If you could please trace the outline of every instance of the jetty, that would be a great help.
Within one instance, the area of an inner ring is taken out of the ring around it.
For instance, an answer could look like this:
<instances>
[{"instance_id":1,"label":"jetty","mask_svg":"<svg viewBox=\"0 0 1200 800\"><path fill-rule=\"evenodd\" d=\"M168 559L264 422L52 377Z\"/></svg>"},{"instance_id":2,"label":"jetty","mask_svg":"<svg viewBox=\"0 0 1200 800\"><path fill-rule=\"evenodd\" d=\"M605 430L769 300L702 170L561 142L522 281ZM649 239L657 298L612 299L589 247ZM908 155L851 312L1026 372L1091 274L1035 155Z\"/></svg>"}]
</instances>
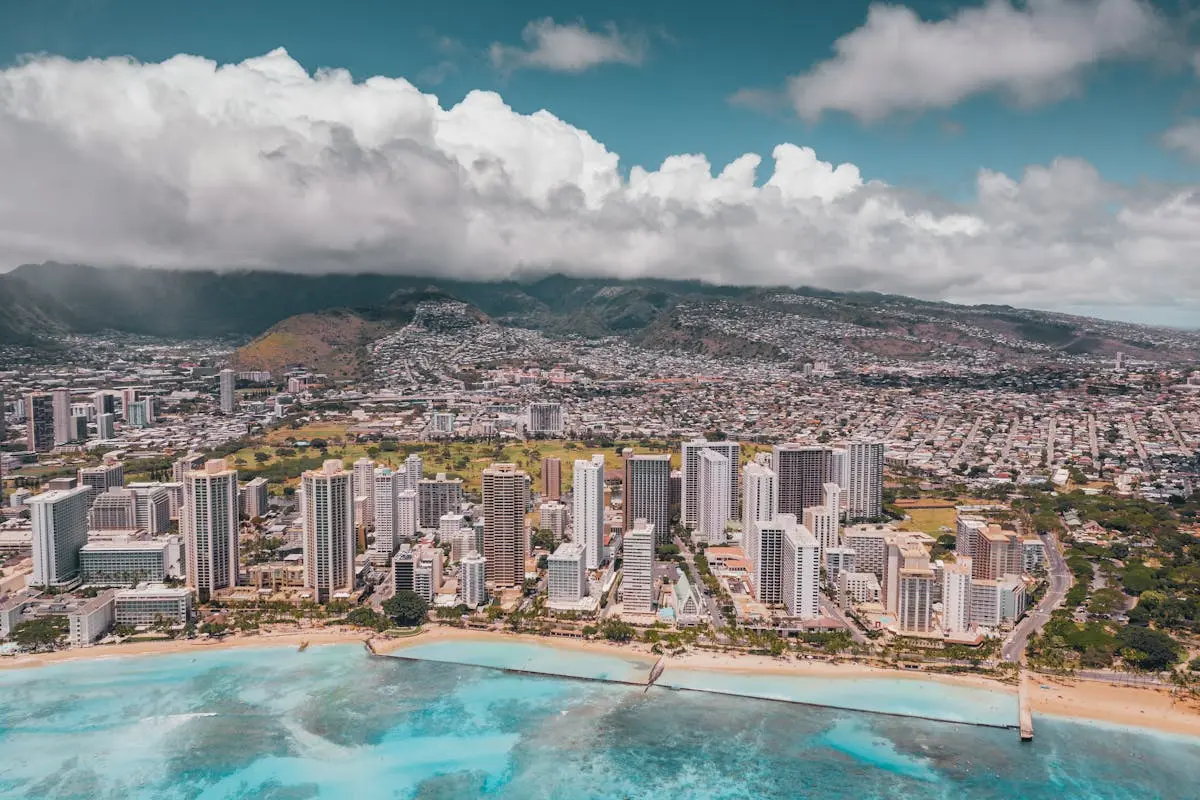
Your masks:
<instances>
[{"instance_id":1,"label":"jetty","mask_svg":"<svg viewBox=\"0 0 1200 800\"><path fill-rule=\"evenodd\" d=\"M1034 736L1032 711L1028 688L1028 680L1023 675L1019 682L1018 697L1018 724L1021 742L1027 742L1032 741Z\"/></svg>"}]
</instances>

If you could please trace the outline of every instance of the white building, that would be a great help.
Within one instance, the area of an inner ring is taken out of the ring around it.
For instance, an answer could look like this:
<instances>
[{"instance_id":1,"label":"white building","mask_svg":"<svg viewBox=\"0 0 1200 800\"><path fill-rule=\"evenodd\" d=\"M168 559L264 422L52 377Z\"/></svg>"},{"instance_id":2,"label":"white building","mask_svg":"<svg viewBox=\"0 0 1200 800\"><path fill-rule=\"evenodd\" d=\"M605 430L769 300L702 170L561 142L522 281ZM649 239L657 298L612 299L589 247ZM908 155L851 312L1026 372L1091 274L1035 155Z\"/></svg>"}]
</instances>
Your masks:
<instances>
[{"instance_id":1,"label":"white building","mask_svg":"<svg viewBox=\"0 0 1200 800\"><path fill-rule=\"evenodd\" d=\"M366 498L365 502L361 504L362 512L362 517L355 521L361 525L368 526L374 524L374 484L375 464L370 458L362 457L354 462L353 468L354 491L356 499L360 497Z\"/></svg>"},{"instance_id":2,"label":"white building","mask_svg":"<svg viewBox=\"0 0 1200 800\"><path fill-rule=\"evenodd\" d=\"M603 560L604 524L604 482L605 460L603 455L595 454L588 460L576 459L574 465L572 495L573 503L573 541L581 545L584 553L586 568L590 570L598 569Z\"/></svg>"},{"instance_id":3,"label":"white building","mask_svg":"<svg viewBox=\"0 0 1200 800\"><path fill-rule=\"evenodd\" d=\"M824 549L823 560L825 567L825 582L832 587L839 587L839 577L842 572L856 572L856 554L852 548L840 546Z\"/></svg>"},{"instance_id":4,"label":"white building","mask_svg":"<svg viewBox=\"0 0 1200 800\"><path fill-rule=\"evenodd\" d=\"M55 445L71 442L75 437L75 431L72 425L71 404L71 394L68 388L55 388L52 393L52 398L54 441Z\"/></svg>"},{"instance_id":5,"label":"white building","mask_svg":"<svg viewBox=\"0 0 1200 800\"><path fill-rule=\"evenodd\" d=\"M261 476L253 478L244 485L244 515L247 519L260 518L266 515L268 508L268 481Z\"/></svg>"},{"instance_id":6,"label":"white building","mask_svg":"<svg viewBox=\"0 0 1200 800\"><path fill-rule=\"evenodd\" d=\"M712 442L702 439L681 443L681 524L690 529L700 525L701 506L704 490L701 474L701 460L703 452L714 452L724 457L727 474L723 484L726 488L727 500L725 504L729 517L721 522L721 530L724 531L724 522L736 518L740 491L740 444L736 442Z\"/></svg>"},{"instance_id":7,"label":"white building","mask_svg":"<svg viewBox=\"0 0 1200 800\"><path fill-rule=\"evenodd\" d=\"M165 537L151 540L91 540L80 549L81 576L85 583L104 586L123 585L135 585L142 582L161 582L167 577L171 566L170 558L173 544L177 547L179 542L173 543Z\"/></svg>"},{"instance_id":8,"label":"white building","mask_svg":"<svg viewBox=\"0 0 1200 800\"><path fill-rule=\"evenodd\" d=\"M772 469L756 461L747 464L742 473L743 496L742 507L742 542L747 558L752 562L757 559L757 536L754 530L756 523L773 519L776 515L775 503L775 474Z\"/></svg>"},{"instance_id":9,"label":"white building","mask_svg":"<svg viewBox=\"0 0 1200 800\"><path fill-rule=\"evenodd\" d=\"M411 453L405 460L399 472L403 473L403 484L398 488L417 490L419 482L423 479L423 458L417 453ZM444 479L444 474L440 474L437 478Z\"/></svg>"},{"instance_id":10,"label":"white building","mask_svg":"<svg viewBox=\"0 0 1200 800\"><path fill-rule=\"evenodd\" d=\"M73 582L80 574L80 551L88 539L88 511L91 494L90 487L79 486L69 490L52 490L29 498L25 505L31 511L33 571L29 579L30 585L54 587Z\"/></svg>"},{"instance_id":11,"label":"white building","mask_svg":"<svg viewBox=\"0 0 1200 800\"><path fill-rule=\"evenodd\" d=\"M475 551L471 551L462 560L459 568L458 591L460 601L470 608L477 608L488 603L488 595L486 585L486 559Z\"/></svg>"},{"instance_id":12,"label":"white building","mask_svg":"<svg viewBox=\"0 0 1200 800\"><path fill-rule=\"evenodd\" d=\"M803 526L792 526L785 530L783 540L781 588L784 603L790 615L802 619L817 619L820 615L820 546L816 538Z\"/></svg>"},{"instance_id":13,"label":"white building","mask_svg":"<svg viewBox=\"0 0 1200 800\"><path fill-rule=\"evenodd\" d=\"M206 461L204 469L187 472L184 476L184 503L180 515L180 527L185 539L188 586L197 592L201 602L208 602L217 591L237 586L239 574L239 536L237 471L227 468L223 458Z\"/></svg>"},{"instance_id":14,"label":"white building","mask_svg":"<svg viewBox=\"0 0 1200 800\"><path fill-rule=\"evenodd\" d=\"M223 369L219 374L219 404L221 412L229 414L235 410L236 402L235 386L236 376L235 372L231 369Z\"/></svg>"},{"instance_id":15,"label":"white building","mask_svg":"<svg viewBox=\"0 0 1200 800\"><path fill-rule=\"evenodd\" d=\"M80 647L89 645L104 636L112 626L114 618L114 592L110 590L101 593L68 612L68 637L72 646Z\"/></svg>"},{"instance_id":16,"label":"white building","mask_svg":"<svg viewBox=\"0 0 1200 800\"><path fill-rule=\"evenodd\" d=\"M847 454L847 515L851 520L879 518L882 514L883 508L882 493L883 487L884 443L876 441L870 442L851 442L846 446Z\"/></svg>"},{"instance_id":17,"label":"white building","mask_svg":"<svg viewBox=\"0 0 1200 800\"><path fill-rule=\"evenodd\" d=\"M561 404L556 402L537 402L529 404L526 415L526 432L532 434L559 435L563 433L564 425Z\"/></svg>"},{"instance_id":18,"label":"white building","mask_svg":"<svg viewBox=\"0 0 1200 800\"><path fill-rule=\"evenodd\" d=\"M882 592L879 580L875 574L870 572L843 572L839 575L838 592L838 603L840 607L847 608L859 604L881 604Z\"/></svg>"},{"instance_id":19,"label":"white building","mask_svg":"<svg viewBox=\"0 0 1200 800\"><path fill-rule=\"evenodd\" d=\"M623 541L622 596L623 613L652 613L654 609L654 594L655 532L653 524L643 519L636 519L632 529L625 532Z\"/></svg>"},{"instance_id":20,"label":"white building","mask_svg":"<svg viewBox=\"0 0 1200 800\"><path fill-rule=\"evenodd\" d=\"M942 628L949 633L965 633L970 629L972 621L971 616L972 590L972 565L970 557L963 557L956 562L945 565L943 572L943 588L942 597L943 611Z\"/></svg>"},{"instance_id":21,"label":"white building","mask_svg":"<svg viewBox=\"0 0 1200 800\"><path fill-rule=\"evenodd\" d=\"M111 413L103 413L96 416L97 439L101 441L107 441L115 438L115 414Z\"/></svg>"},{"instance_id":22,"label":"white building","mask_svg":"<svg viewBox=\"0 0 1200 800\"><path fill-rule=\"evenodd\" d=\"M753 582L754 596L759 602L770 605L783 602L782 574L784 553L783 544L786 532L797 527L797 520L794 514L778 514L773 520L756 523L755 528L756 542L754 547L758 557L754 562L754 578Z\"/></svg>"},{"instance_id":23,"label":"white building","mask_svg":"<svg viewBox=\"0 0 1200 800\"><path fill-rule=\"evenodd\" d=\"M161 619L176 624L184 624L190 619L192 610L191 592L184 588L173 588L161 586L147 586L116 591L114 600L115 622L119 625L141 626L154 624Z\"/></svg>"},{"instance_id":24,"label":"white building","mask_svg":"<svg viewBox=\"0 0 1200 800\"><path fill-rule=\"evenodd\" d=\"M934 581L934 571L927 567L906 567L899 569L898 592L898 625L902 632L925 633L932 631L932 612Z\"/></svg>"},{"instance_id":25,"label":"white building","mask_svg":"<svg viewBox=\"0 0 1200 800\"><path fill-rule=\"evenodd\" d=\"M435 412L432 415L430 426L432 433L442 435L452 435L454 431L455 421L455 414L447 412Z\"/></svg>"},{"instance_id":26,"label":"white building","mask_svg":"<svg viewBox=\"0 0 1200 800\"><path fill-rule=\"evenodd\" d=\"M724 544L726 523L732 518L730 481L731 473L737 475L736 467L732 468L728 457L713 449L702 449L697 456L698 470L696 502L699 509L696 523L696 540L711 544ZM686 470L683 479L687 480Z\"/></svg>"},{"instance_id":27,"label":"white building","mask_svg":"<svg viewBox=\"0 0 1200 800\"><path fill-rule=\"evenodd\" d=\"M305 570L305 586L313 591L317 602L324 603L339 597L347 597L354 591L355 579L354 561L356 540L353 516L353 485L352 474L344 469L341 460L333 459L324 462L321 469L304 472L301 479L305 498L305 508L303 534L303 551Z\"/></svg>"},{"instance_id":28,"label":"white building","mask_svg":"<svg viewBox=\"0 0 1200 800\"><path fill-rule=\"evenodd\" d=\"M561 542L566 535L568 518L566 505L558 501L552 501L539 504L539 530L550 531L556 543Z\"/></svg>"},{"instance_id":29,"label":"white building","mask_svg":"<svg viewBox=\"0 0 1200 800\"><path fill-rule=\"evenodd\" d=\"M548 594L548 603L551 608L572 608L588 595L588 583L584 549L578 542L562 543L548 558L547 586Z\"/></svg>"},{"instance_id":30,"label":"white building","mask_svg":"<svg viewBox=\"0 0 1200 800\"><path fill-rule=\"evenodd\" d=\"M374 468L371 495L373 502L373 510L371 516L374 522L374 542L370 555L373 563L387 564L401 539L397 535L397 492L398 475L387 467Z\"/></svg>"}]
</instances>

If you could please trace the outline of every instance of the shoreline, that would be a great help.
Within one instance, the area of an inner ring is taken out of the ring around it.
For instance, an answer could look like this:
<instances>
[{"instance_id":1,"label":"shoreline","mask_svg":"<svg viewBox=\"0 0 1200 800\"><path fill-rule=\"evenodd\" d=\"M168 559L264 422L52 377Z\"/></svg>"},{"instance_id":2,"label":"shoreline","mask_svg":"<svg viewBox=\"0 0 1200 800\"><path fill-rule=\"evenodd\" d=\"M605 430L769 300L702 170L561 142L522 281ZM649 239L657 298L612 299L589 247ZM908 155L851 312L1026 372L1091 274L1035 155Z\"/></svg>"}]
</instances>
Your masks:
<instances>
[{"instance_id":1,"label":"shoreline","mask_svg":"<svg viewBox=\"0 0 1200 800\"><path fill-rule=\"evenodd\" d=\"M171 640L104 645L0 658L0 670L12 670L89 660L260 647L287 647L362 644L368 641L379 656L399 654L408 647L439 642L485 642L508 641L554 649L614 657L644 664L647 670L660 659L645 646L492 631L468 630L431 624L419 633L404 637L382 637L361 629L347 628L306 631L289 630L248 635L231 635L219 640ZM1177 698L1163 688L1125 686L1026 672L1025 677L1033 712L1055 718L1139 729L1200 739L1200 700ZM667 668L734 675L835 679L843 680L864 678L918 681L974 688L1016 696L1018 687L984 676L891 669L851 662L834 662L693 650L679 656L662 656Z\"/></svg>"}]
</instances>

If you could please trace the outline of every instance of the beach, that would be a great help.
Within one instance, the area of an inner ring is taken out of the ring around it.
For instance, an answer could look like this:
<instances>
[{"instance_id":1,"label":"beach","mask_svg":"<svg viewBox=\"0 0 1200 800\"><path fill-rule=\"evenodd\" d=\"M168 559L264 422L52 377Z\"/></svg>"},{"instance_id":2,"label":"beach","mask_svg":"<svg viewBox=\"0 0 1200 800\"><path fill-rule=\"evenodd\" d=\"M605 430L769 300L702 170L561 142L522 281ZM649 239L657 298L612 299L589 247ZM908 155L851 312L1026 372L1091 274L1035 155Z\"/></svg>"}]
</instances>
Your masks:
<instances>
[{"instance_id":1,"label":"beach","mask_svg":"<svg viewBox=\"0 0 1200 800\"><path fill-rule=\"evenodd\" d=\"M420 634L403 637L381 637L360 629L345 628L302 631L294 629L250 635L230 635L218 640L206 639L124 643L0 658L0 669L18 669L71 661L196 652L253 647L292 647L371 643L376 653L403 655L405 649L419 646L507 642L528 644L563 651L639 662L646 672L660 657L650 652L649 646L491 631L466 630L445 626L427 626ZM1200 737L1200 702L1178 698L1165 689L1116 685L1102 682L1027 674L1029 693L1034 713L1149 729L1165 733ZM971 688L1015 696L1017 687L984 676L889 669L849 661L835 662L694 650L681 655L663 657L669 677L673 670L747 677L755 676L845 679L863 678L901 680Z\"/></svg>"}]
</instances>

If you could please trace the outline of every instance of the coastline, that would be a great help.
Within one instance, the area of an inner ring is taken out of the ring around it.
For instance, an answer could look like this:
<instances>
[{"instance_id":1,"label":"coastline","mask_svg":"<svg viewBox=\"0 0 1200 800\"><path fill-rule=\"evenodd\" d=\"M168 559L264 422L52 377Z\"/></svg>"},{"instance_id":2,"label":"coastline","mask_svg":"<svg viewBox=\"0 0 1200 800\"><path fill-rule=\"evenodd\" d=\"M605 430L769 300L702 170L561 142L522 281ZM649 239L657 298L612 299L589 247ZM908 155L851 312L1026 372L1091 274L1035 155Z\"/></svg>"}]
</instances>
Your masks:
<instances>
[{"instance_id":1,"label":"coastline","mask_svg":"<svg viewBox=\"0 0 1200 800\"><path fill-rule=\"evenodd\" d=\"M341 628L306 631L289 630L248 635L231 635L219 640L171 640L117 644L0 658L0 670L21 669L75 661L260 647L317 646L371 643L375 652L381 655L399 654L408 647L439 642L486 642L509 641L567 651L619 658L645 664L648 670L659 658L645 646L492 631L466 630L444 626L429 626L413 636L386 638L361 629ZM1029 673L1025 676L1034 713L1069 720L1091 722L1200 738L1200 701L1175 698L1167 689L1118 685ZM961 686L1015 695L1018 688L985 676L888 669L851 662L831 663L825 661L697 651L663 658L668 669L751 676L800 677L831 679L867 678L905 680Z\"/></svg>"}]
</instances>

